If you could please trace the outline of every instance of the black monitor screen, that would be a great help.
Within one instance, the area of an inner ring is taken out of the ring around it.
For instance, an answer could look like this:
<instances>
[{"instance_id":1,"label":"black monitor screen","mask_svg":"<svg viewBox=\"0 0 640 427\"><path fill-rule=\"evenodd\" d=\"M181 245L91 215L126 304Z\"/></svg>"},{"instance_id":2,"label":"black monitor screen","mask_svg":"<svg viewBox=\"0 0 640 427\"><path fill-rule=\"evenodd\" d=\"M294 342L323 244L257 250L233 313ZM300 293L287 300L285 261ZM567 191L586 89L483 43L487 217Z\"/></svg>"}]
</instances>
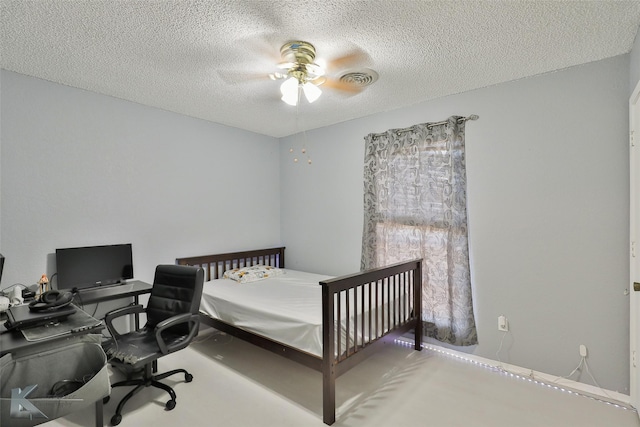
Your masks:
<instances>
[{"instance_id":1,"label":"black monitor screen","mask_svg":"<svg viewBox=\"0 0 640 427\"><path fill-rule=\"evenodd\" d=\"M57 249L56 254L57 277L58 289L86 288L117 284L127 279L133 279L132 247L130 243L113 245Z\"/></svg>"},{"instance_id":2,"label":"black monitor screen","mask_svg":"<svg viewBox=\"0 0 640 427\"><path fill-rule=\"evenodd\" d=\"M0 256L0 282L2 278L2 275L4 263L5 258L4 257L1 253Z\"/></svg>"}]
</instances>

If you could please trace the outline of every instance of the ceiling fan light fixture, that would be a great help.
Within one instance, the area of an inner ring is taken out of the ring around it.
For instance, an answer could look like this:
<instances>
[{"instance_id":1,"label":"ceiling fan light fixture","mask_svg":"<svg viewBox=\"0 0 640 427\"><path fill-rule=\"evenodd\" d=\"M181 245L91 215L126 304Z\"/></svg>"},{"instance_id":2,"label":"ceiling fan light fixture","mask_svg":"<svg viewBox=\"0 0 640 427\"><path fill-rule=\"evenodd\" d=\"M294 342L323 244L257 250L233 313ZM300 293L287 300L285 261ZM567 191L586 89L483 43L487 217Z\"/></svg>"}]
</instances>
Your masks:
<instances>
[{"instance_id":1,"label":"ceiling fan light fixture","mask_svg":"<svg viewBox=\"0 0 640 427\"><path fill-rule=\"evenodd\" d=\"M300 100L300 92L304 93L305 97L310 104L319 98L322 92L317 86L326 80L321 77L325 74L324 68L314 63L315 55L315 49L313 45L307 42L301 41L292 41L282 46L281 51L281 55L284 61L277 67L287 70L286 75L275 73L273 74L275 78L286 78L285 82L280 86L283 101L289 105L296 106Z\"/></svg>"},{"instance_id":2,"label":"ceiling fan light fixture","mask_svg":"<svg viewBox=\"0 0 640 427\"><path fill-rule=\"evenodd\" d=\"M282 95L282 101L292 106L296 106L298 102L298 97L299 83L296 77L291 77L283 82L280 88Z\"/></svg>"},{"instance_id":3,"label":"ceiling fan light fixture","mask_svg":"<svg viewBox=\"0 0 640 427\"><path fill-rule=\"evenodd\" d=\"M306 83L302 85L303 93L304 91L305 96L309 103L312 103L318 99L322 93L322 91L315 85L309 82L306 82Z\"/></svg>"},{"instance_id":4,"label":"ceiling fan light fixture","mask_svg":"<svg viewBox=\"0 0 640 427\"><path fill-rule=\"evenodd\" d=\"M310 82L300 83L297 77L291 77L284 81L280 87L282 95L281 100L290 105L294 106L298 105L300 89L304 93L305 97L309 103L312 103L318 99L322 93L322 92L317 86Z\"/></svg>"}]
</instances>

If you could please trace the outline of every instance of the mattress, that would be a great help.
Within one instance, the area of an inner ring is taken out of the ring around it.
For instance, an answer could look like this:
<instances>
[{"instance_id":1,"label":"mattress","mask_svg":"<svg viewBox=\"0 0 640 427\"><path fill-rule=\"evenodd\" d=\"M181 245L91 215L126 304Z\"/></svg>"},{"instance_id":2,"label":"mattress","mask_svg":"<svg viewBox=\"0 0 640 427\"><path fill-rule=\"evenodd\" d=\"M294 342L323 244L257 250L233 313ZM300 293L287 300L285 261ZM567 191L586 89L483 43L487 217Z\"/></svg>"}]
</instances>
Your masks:
<instances>
[{"instance_id":1,"label":"mattress","mask_svg":"<svg viewBox=\"0 0 640 427\"><path fill-rule=\"evenodd\" d=\"M204 283L200 312L247 331L255 333L320 357L322 353L322 325L321 306L322 290L319 282L332 277L286 269L284 275L248 283L239 283L230 279L216 279Z\"/></svg>"},{"instance_id":2,"label":"mattress","mask_svg":"<svg viewBox=\"0 0 640 427\"><path fill-rule=\"evenodd\" d=\"M317 356L322 358L322 288L318 282L332 278L329 276L286 269L284 275L247 283L239 283L230 279L217 279L205 282L200 308L201 313L234 326ZM362 328L354 329L354 317L359 317L360 327L364 321L365 340L368 340L369 322L370 317L366 308L363 315L361 305L354 309L346 316L346 297L343 293L341 297L341 349L345 349L347 330L349 331L349 341L362 340ZM375 334L380 335L382 330L388 330L389 324L387 316L383 315L391 304L398 310L406 296L405 291L399 291L396 295L384 296L380 287L377 299L385 310L376 311L378 319L376 324L380 330ZM365 299L368 299L368 292L365 288ZM355 300L351 290L351 301Z\"/></svg>"}]
</instances>

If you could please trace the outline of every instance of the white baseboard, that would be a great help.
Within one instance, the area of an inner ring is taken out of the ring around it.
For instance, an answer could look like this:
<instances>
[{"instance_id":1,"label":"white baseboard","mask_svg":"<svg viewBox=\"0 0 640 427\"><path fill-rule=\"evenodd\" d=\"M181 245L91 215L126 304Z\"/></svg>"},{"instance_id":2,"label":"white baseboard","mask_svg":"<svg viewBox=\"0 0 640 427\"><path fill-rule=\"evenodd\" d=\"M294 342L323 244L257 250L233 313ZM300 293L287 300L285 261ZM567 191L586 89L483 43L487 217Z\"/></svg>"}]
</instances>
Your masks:
<instances>
[{"instance_id":1,"label":"white baseboard","mask_svg":"<svg viewBox=\"0 0 640 427\"><path fill-rule=\"evenodd\" d=\"M626 409L635 410L630 403L630 396L614 391L603 389L599 387L544 373L475 355L457 351L452 349L443 347L430 343L423 343L422 348L450 356L500 371L518 378L542 384L551 387L583 395L586 397L595 398L604 402L626 408ZM399 341L413 345L413 341L400 338Z\"/></svg>"}]
</instances>

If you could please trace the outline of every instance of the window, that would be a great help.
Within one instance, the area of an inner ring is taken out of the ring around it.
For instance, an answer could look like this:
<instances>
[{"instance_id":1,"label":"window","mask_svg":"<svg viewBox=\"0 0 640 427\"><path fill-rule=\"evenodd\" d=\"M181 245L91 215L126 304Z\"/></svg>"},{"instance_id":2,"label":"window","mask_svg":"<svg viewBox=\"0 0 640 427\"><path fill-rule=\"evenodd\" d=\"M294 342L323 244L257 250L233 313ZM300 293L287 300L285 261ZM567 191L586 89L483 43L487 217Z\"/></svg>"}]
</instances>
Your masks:
<instances>
[{"instance_id":1,"label":"window","mask_svg":"<svg viewBox=\"0 0 640 427\"><path fill-rule=\"evenodd\" d=\"M468 253L466 204L466 176L464 164L464 122L458 123L460 118L452 117L445 122L433 125L423 124L402 130L391 130L382 134L371 134L366 137L364 180L364 219L362 268L374 268L416 258L423 258L423 310L422 315L427 336L456 345L469 345L478 343L473 313Z\"/></svg>"}]
</instances>

